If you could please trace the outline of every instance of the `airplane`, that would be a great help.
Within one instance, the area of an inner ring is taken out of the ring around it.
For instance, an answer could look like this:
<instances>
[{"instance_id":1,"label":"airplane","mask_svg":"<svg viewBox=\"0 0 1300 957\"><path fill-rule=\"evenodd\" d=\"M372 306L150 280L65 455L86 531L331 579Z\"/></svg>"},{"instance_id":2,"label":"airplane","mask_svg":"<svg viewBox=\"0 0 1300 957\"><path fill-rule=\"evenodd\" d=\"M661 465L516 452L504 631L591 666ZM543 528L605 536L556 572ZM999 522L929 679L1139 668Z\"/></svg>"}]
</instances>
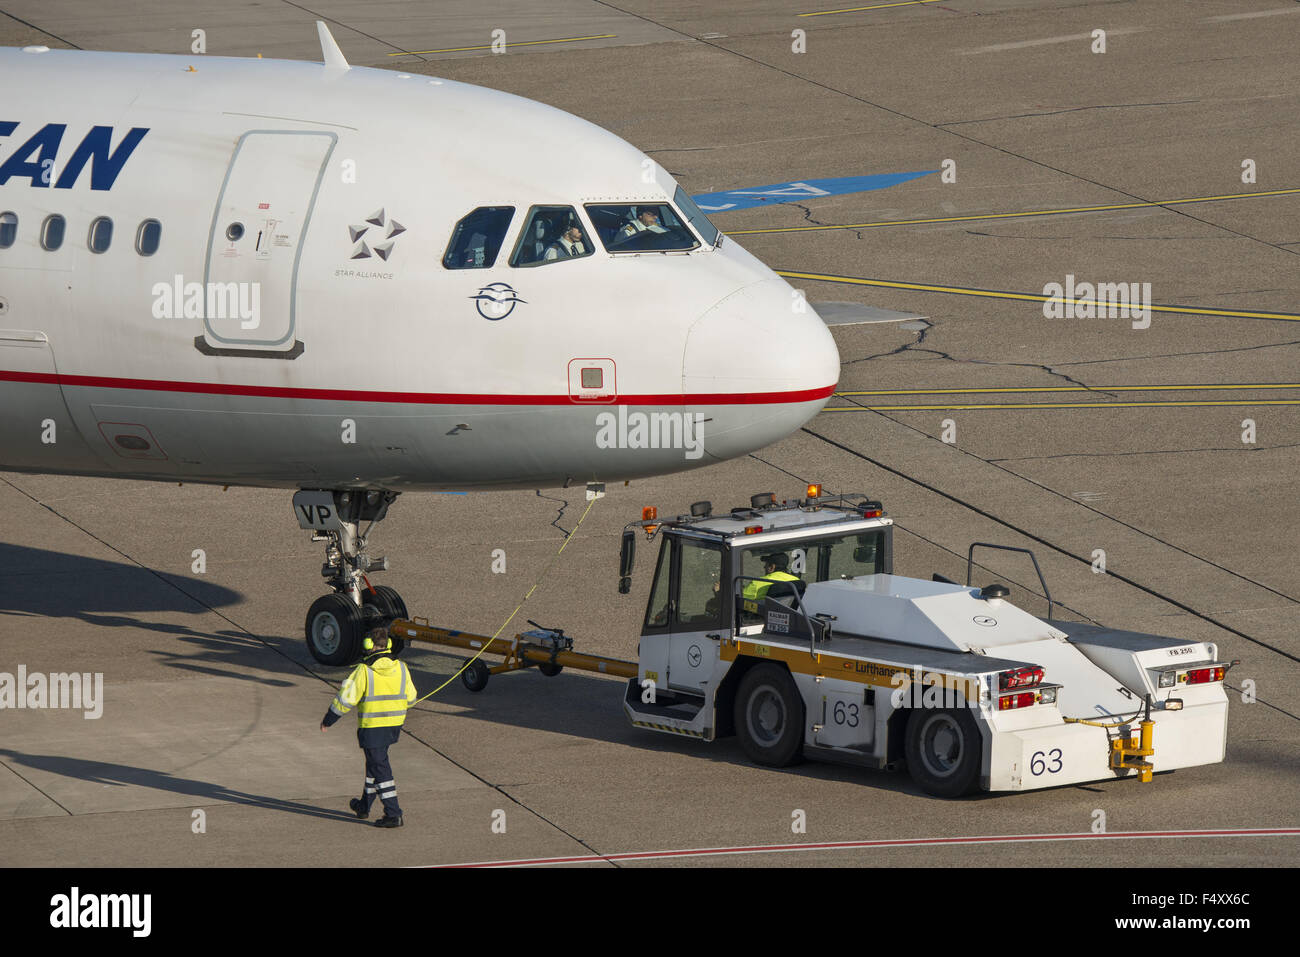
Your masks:
<instances>
[{"instance_id":1,"label":"airplane","mask_svg":"<svg viewBox=\"0 0 1300 957\"><path fill-rule=\"evenodd\" d=\"M442 79L350 66L324 24L317 21L324 62L0 48L0 88L17 92L0 107L0 470L292 489L299 525L325 544L328 593L312 605L304 622L309 648L326 665L353 661L370 624L407 613L396 590L370 587L367 573L387 566L367 551L369 533L401 491L565 487L667 474L745 455L791 434L823 408L839 377L839 354L826 326L795 289L714 226L662 166L620 138L562 110L504 93Z\"/></svg>"}]
</instances>

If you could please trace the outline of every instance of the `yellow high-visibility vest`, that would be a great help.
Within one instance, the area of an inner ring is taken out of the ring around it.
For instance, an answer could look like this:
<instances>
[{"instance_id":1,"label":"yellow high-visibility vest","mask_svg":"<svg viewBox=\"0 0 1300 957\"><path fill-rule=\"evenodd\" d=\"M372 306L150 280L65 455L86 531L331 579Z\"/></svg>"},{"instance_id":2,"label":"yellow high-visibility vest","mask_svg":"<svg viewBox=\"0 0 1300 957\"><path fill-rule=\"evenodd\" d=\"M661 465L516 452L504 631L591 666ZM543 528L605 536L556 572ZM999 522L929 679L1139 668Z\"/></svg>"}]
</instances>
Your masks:
<instances>
[{"instance_id":1,"label":"yellow high-visibility vest","mask_svg":"<svg viewBox=\"0 0 1300 957\"><path fill-rule=\"evenodd\" d=\"M380 657L371 665L359 664L344 682L331 705L331 710L341 715L357 707L360 728L398 727L403 724L409 706L415 702L418 695L406 664L387 657Z\"/></svg>"},{"instance_id":2,"label":"yellow high-visibility vest","mask_svg":"<svg viewBox=\"0 0 1300 957\"><path fill-rule=\"evenodd\" d=\"M747 582L742 592L743 602L742 606L745 611L757 613L759 601L764 597L773 584L784 581L794 582L801 580L796 576L784 571L774 571L760 580L751 581Z\"/></svg>"}]
</instances>

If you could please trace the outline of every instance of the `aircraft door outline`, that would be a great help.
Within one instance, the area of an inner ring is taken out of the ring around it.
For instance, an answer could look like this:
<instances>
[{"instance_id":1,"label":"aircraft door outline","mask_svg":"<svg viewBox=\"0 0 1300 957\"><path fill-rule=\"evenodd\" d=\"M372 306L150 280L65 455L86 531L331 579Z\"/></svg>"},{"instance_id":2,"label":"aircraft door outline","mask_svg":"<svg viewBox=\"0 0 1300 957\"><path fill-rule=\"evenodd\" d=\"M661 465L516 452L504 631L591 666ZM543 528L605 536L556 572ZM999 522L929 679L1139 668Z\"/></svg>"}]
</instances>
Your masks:
<instances>
[{"instance_id":1,"label":"aircraft door outline","mask_svg":"<svg viewBox=\"0 0 1300 957\"><path fill-rule=\"evenodd\" d=\"M301 341L295 341L298 276L302 250L329 161L339 138L331 131L281 130L251 130L242 134L231 158L213 214L206 251L204 278L204 332L194 343L203 354L294 358L304 350Z\"/></svg>"}]
</instances>

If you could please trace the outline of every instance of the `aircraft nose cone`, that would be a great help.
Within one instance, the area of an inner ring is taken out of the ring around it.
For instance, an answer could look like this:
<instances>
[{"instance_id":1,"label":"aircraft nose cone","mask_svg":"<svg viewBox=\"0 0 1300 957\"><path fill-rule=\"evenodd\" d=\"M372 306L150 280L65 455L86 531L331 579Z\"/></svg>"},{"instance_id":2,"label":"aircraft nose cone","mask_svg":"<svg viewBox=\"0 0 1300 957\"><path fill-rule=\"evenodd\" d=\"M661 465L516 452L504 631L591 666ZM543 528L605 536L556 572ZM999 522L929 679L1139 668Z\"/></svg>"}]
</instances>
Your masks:
<instances>
[{"instance_id":1,"label":"aircraft nose cone","mask_svg":"<svg viewBox=\"0 0 1300 957\"><path fill-rule=\"evenodd\" d=\"M705 431L705 450L715 456L728 457L754 451L795 431L820 411L838 380L840 368L839 352L824 322L783 279L767 279L741 288L705 312L689 331L683 358L683 390L693 406L710 409L713 420Z\"/></svg>"}]
</instances>

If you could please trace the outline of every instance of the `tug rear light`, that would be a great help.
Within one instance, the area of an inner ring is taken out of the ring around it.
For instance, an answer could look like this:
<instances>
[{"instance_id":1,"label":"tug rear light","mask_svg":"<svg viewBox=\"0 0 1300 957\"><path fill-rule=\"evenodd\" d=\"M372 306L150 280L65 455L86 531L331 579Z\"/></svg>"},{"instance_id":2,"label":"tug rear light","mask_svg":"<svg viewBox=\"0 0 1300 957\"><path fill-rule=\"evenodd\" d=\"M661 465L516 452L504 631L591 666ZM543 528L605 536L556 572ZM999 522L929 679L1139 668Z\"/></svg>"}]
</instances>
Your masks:
<instances>
[{"instance_id":1,"label":"tug rear light","mask_svg":"<svg viewBox=\"0 0 1300 957\"><path fill-rule=\"evenodd\" d=\"M1209 683L1223 680L1225 673L1225 669L1222 665L1213 667L1193 670L1179 676L1180 683L1192 684Z\"/></svg>"},{"instance_id":2,"label":"tug rear light","mask_svg":"<svg viewBox=\"0 0 1300 957\"><path fill-rule=\"evenodd\" d=\"M1033 692L1023 692L1015 694L1000 696L998 705L999 711L1003 711L1008 710L1031 706L1037 702L1037 695Z\"/></svg>"},{"instance_id":3,"label":"tug rear light","mask_svg":"<svg viewBox=\"0 0 1300 957\"><path fill-rule=\"evenodd\" d=\"M761 533L763 529L761 525L753 525L744 527L744 534L748 535Z\"/></svg>"},{"instance_id":4,"label":"tug rear light","mask_svg":"<svg viewBox=\"0 0 1300 957\"><path fill-rule=\"evenodd\" d=\"M1030 688L1035 686L1043 680L1044 672L1041 667L1027 667L999 673L999 689L1005 691L1020 688Z\"/></svg>"}]
</instances>

